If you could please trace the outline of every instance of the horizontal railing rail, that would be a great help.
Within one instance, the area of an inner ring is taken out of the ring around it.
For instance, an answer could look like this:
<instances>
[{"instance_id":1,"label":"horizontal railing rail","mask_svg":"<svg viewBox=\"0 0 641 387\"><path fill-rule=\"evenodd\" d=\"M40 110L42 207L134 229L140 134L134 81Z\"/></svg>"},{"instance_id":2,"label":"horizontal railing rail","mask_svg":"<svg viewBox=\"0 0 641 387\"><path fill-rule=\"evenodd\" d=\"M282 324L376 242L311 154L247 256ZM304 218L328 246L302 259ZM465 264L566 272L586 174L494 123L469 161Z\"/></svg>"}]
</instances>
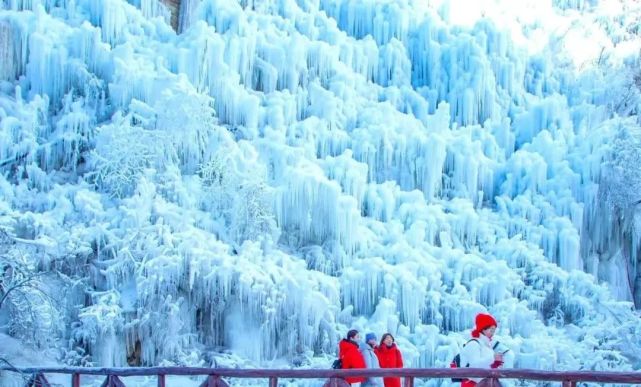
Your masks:
<instances>
[{"instance_id":1,"label":"horizontal railing rail","mask_svg":"<svg viewBox=\"0 0 641 387\"><path fill-rule=\"evenodd\" d=\"M269 386L277 386L278 379L328 379L336 386L344 385L343 379L347 377L405 377L405 386L412 386L415 378L479 378L492 380L507 379L519 379L554 382L561 382L566 386L572 386L579 382L630 384L641 384L641 372L585 371L553 371L522 369L428 368L378 369L343 369L339 370L329 369L241 369L186 367L143 367L121 368L85 367L15 367L1 366L0 370L17 372L31 376L30 385L46 386L45 374L70 374L73 387L80 386L80 375L102 375L108 377L103 386L123 386L120 377L145 376L158 376L158 386L165 387L165 376L208 376L202 386L223 386L227 384L220 378L236 378L269 379ZM38 380L43 381L39 385Z\"/></svg>"}]
</instances>

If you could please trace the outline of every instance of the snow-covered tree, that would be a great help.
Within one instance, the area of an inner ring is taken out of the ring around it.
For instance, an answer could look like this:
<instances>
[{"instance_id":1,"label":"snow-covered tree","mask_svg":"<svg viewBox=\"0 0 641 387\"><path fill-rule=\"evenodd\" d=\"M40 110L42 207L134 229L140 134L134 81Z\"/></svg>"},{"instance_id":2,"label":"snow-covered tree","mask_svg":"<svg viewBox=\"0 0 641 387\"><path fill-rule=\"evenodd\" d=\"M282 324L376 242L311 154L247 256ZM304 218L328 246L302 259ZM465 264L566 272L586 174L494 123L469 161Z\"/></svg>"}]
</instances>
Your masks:
<instances>
[{"instance_id":1,"label":"snow-covered tree","mask_svg":"<svg viewBox=\"0 0 641 387\"><path fill-rule=\"evenodd\" d=\"M18 239L9 235L6 231L0 229L0 313L1 329L12 335L39 346L50 345L59 332L62 316L56 311L65 306L51 294L56 290L61 290L52 286L51 280L56 278L55 273L43 270L39 267L38 255L43 253L27 241L22 242Z\"/></svg>"},{"instance_id":2,"label":"snow-covered tree","mask_svg":"<svg viewBox=\"0 0 641 387\"><path fill-rule=\"evenodd\" d=\"M150 168L157 168L162 169L164 165L174 163L176 158L166 133L148 128L136 123L136 118L132 113L124 116L114 117L112 123L98 128L98 134L96 140L96 146L89 156L93 172L88 175L94 181L98 188L108 193L114 197L123 197L131 194L144 170Z\"/></svg>"},{"instance_id":3,"label":"snow-covered tree","mask_svg":"<svg viewBox=\"0 0 641 387\"><path fill-rule=\"evenodd\" d=\"M604 165L601 183L601 196L610 208L616 212L618 216L634 217L636 207L641 204L641 126L632 118L620 123L611 144L609 158Z\"/></svg>"},{"instance_id":4,"label":"snow-covered tree","mask_svg":"<svg viewBox=\"0 0 641 387\"><path fill-rule=\"evenodd\" d=\"M156 114L155 128L166 133L185 173L190 174L195 173L205 157L217 122L213 106L213 99L209 96L193 92L178 91L178 92L165 91L153 107Z\"/></svg>"},{"instance_id":5,"label":"snow-covered tree","mask_svg":"<svg viewBox=\"0 0 641 387\"><path fill-rule=\"evenodd\" d=\"M245 240L255 240L261 237L265 237L277 239L275 219L272 208L273 199L270 188L263 179L260 169L254 170L241 171L236 167L238 160L232 156L236 153L231 153L226 149L215 154L212 159L202 165L199 171L205 189L204 206L214 214L220 216L224 223L228 228L230 241L240 244Z\"/></svg>"},{"instance_id":6,"label":"snow-covered tree","mask_svg":"<svg viewBox=\"0 0 641 387\"><path fill-rule=\"evenodd\" d=\"M259 181L247 181L239 185L231 210L230 232L233 238L237 243L241 243L245 240L256 240L262 237L272 238L278 240L275 234L277 227L275 223L274 215L271 209L273 198L270 197L270 188L266 183Z\"/></svg>"}]
</instances>

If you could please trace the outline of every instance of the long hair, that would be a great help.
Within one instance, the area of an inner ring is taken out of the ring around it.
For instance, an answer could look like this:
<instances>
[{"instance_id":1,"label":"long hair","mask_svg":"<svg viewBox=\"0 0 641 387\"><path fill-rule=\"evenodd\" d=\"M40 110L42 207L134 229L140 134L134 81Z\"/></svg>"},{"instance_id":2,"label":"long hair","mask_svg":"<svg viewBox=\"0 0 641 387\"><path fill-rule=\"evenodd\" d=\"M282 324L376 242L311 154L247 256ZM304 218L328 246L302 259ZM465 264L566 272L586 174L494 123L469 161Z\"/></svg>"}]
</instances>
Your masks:
<instances>
[{"instance_id":1,"label":"long hair","mask_svg":"<svg viewBox=\"0 0 641 387\"><path fill-rule=\"evenodd\" d=\"M388 336L392 338L392 342L395 343L395 339L393 335L390 333L384 333L381 338L380 344L381 348L384 344L385 339L388 337Z\"/></svg>"}]
</instances>

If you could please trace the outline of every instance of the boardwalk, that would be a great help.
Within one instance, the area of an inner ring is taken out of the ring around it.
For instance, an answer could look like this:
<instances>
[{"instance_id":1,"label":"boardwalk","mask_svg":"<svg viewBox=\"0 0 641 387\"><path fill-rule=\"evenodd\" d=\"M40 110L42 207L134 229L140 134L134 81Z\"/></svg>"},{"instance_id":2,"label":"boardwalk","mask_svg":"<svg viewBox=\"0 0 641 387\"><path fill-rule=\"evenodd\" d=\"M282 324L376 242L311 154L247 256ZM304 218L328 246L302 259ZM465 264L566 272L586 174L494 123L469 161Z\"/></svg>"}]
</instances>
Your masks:
<instances>
[{"instance_id":1,"label":"boardwalk","mask_svg":"<svg viewBox=\"0 0 641 387\"><path fill-rule=\"evenodd\" d=\"M19 372L31 376L27 386L49 386L46 374L69 374L71 387L79 387L81 383L81 375L105 375L104 387L122 387L127 385L121 378L129 376L158 376L158 387L166 387L165 377L169 375L196 376L201 375L208 376L200 387L228 387L226 380L238 378L265 379L265 384L274 387L278 386L279 379L317 379L325 381L325 386L349 386L341 379L350 376L382 377L395 376L404 377L404 387L413 387L415 379L427 379L438 378L442 379L475 377L488 379L482 384L490 386L497 385L500 379L518 379L553 382L562 382L563 386L572 387L581 382L629 384L641 384L641 372L552 371L517 369L478 369L464 368L454 369L444 368L412 369L408 368L400 369L341 370L321 369L236 369L211 368L177 367L100 368L63 367L33 368L0 367L2 371Z\"/></svg>"}]
</instances>

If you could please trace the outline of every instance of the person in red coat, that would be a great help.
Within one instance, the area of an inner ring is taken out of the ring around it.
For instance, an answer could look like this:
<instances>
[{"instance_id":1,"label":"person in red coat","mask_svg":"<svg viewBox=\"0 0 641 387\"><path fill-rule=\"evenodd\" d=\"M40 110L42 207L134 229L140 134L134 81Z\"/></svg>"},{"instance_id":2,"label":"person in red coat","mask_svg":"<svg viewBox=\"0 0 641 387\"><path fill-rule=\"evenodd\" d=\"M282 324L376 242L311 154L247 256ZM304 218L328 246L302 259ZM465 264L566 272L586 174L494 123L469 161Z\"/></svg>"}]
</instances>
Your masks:
<instances>
[{"instance_id":1,"label":"person in red coat","mask_svg":"<svg viewBox=\"0 0 641 387\"><path fill-rule=\"evenodd\" d=\"M386 333L382 337L380 345L375 351L378 358L381 368L403 368L403 362L402 355L395 343L394 337L390 333ZM400 377L387 377L383 379L385 387L400 387L401 385Z\"/></svg>"},{"instance_id":2,"label":"person in red coat","mask_svg":"<svg viewBox=\"0 0 641 387\"><path fill-rule=\"evenodd\" d=\"M339 358L342 363L341 369L365 369L366 367L365 361L362 354L359 349L358 341L360 340L360 336L358 330L350 330L347 334L346 338L341 340L339 344ZM347 377L345 379L347 383L358 386L365 381L365 377Z\"/></svg>"}]
</instances>

